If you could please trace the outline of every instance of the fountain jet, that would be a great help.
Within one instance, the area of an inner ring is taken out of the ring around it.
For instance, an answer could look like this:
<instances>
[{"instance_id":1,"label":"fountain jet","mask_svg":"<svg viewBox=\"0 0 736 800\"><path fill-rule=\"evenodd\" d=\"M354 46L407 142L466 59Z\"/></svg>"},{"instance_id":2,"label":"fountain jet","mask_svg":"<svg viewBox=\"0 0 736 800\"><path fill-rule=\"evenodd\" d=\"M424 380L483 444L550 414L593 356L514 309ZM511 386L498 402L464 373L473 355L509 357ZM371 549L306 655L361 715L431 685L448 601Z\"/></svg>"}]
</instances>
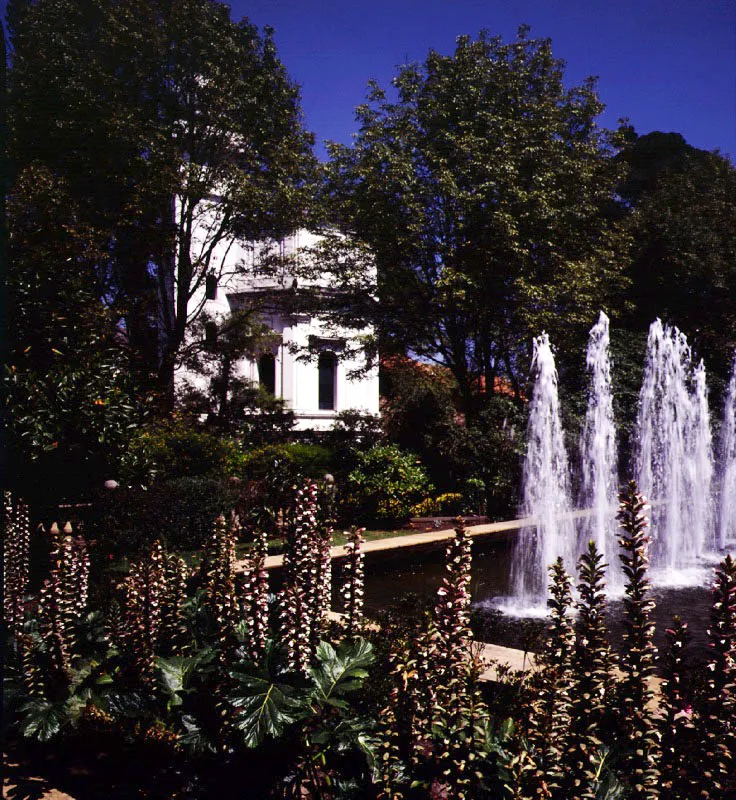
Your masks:
<instances>
[{"instance_id":1,"label":"fountain jet","mask_svg":"<svg viewBox=\"0 0 736 800\"><path fill-rule=\"evenodd\" d=\"M580 509L591 509L591 516L584 520L581 526L584 543L592 539L607 561L607 580L609 588L615 592L623 587L623 578L618 557L618 528L616 517L618 478L616 432L614 419L609 346L609 317L601 311L597 322L590 331L586 357L586 366L590 376L587 409L580 444L581 470Z\"/></svg>"},{"instance_id":2,"label":"fountain jet","mask_svg":"<svg viewBox=\"0 0 736 800\"><path fill-rule=\"evenodd\" d=\"M652 566L675 571L691 566L703 555L712 535L712 492L713 460L705 372L703 362L693 371L691 351L686 336L676 328L664 327L658 318L650 327L647 346L647 354L638 412L635 473L640 489L652 503Z\"/></svg>"},{"instance_id":3,"label":"fountain jet","mask_svg":"<svg viewBox=\"0 0 736 800\"><path fill-rule=\"evenodd\" d=\"M570 519L559 519L571 511L568 462L560 416L556 366L548 335L545 333L534 339L532 366L535 378L527 429L527 450L523 467L521 516L537 518L537 526L522 529L517 537L513 556L511 581L516 601L524 607L538 607L546 603L549 565L558 557L562 557L569 572L573 571L575 554L575 529Z\"/></svg>"},{"instance_id":4,"label":"fountain jet","mask_svg":"<svg viewBox=\"0 0 736 800\"><path fill-rule=\"evenodd\" d=\"M720 515L718 522L717 546L719 550L725 550L729 544L736 542L736 354L735 354L725 403L721 438Z\"/></svg>"}]
</instances>

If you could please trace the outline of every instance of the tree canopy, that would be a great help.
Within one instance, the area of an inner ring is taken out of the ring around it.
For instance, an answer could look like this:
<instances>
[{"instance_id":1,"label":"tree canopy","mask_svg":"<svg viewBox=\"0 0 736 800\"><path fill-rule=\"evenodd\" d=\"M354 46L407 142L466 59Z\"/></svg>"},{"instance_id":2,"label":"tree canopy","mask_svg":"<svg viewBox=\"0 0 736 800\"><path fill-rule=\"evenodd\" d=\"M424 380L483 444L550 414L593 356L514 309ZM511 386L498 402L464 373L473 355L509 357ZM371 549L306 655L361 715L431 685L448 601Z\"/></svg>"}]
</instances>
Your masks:
<instances>
[{"instance_id":1,"label":"tree canopy","mask_svg":"<svg viewBox=\"0 0 736 800\"><path fill-rule=\"evenodd\" d=\"M630 169L618 193L629 207L628 223L634 244L630 269L635 327L643 328L659 316L676 325L686 332L710 367L726 376L736 344L736 168L725 156L691 147L680 134L655 132L633 139L620 156Z\"/></svg>"},{"instance_id":2,"label":"tree canopy","mask_svg":"<svg viewBox=\"0 0 736 800\"><path fill-rule=\"evenodd\" d=\"M372 82L367 103L356 109L360 129L352 146L332 145L327 190L332 218L340 232L368 247L378 272L378 302L363 305L367 317L376 324L382 351L412 353L450 367L467 402L481 386L494 387L500 375L517 383L527 370L530 337L550 329L560 345L580 338L601 306L615 307L627 242L611 211L617 173L616 136L595 123L603 108L590 78L578 87L565 88L562 62L553 57L549 40L529 38L524 28L510 44L482 32L477 39L459 37L454 54L447 56L431 51L423 64L401 67L390 94ZM349 285L354 275L350 261L322 252L321 269L334 269L337 280Z\"/></svg>"},{"instance_id":3,"label":"tree canopy","mask_svg":"<svg viewBox=\"0 0 736 800\"><path fill-rule=\"evenodd\" d=\"M186 0L177 4L155 0L38 0L11 3L10 150L17 174L39 163L65 182L83 221L95 230L107 256L96 275L99 296L120 315L134 361L140 375L158 370L158 385L163 392L171 392L175 359L188 327L202 309L190 303L209 273L222 273L229 241L279 237L298 226L310 193L313 168L312 137L302 127L298 90L277 57L271 31L262 34L249 21L232 22L228 5L212 0Z\"/></svg>"},{"instance_id":4,"label":"tree canopy","mask_svg":"<svg viewBox=\"0 0 736 800\"><path fill-rule=\"evenodd\" d=\"M171 407L174 369L186 336L202 313L205 279L244 268L226 259L232 242L277 238L299 226L313 189L315 164L311 136L302 125L299 92L278 58L270 29L262 33L248 21L233 22L228 5L212 0L11 0L8 7L10 48L8 80L9 242L8 314L12 334L4 386L14 473L35 475L49 486L71 475L100 484L109 475L152 390Z\"/></svg>"}]
</instances>

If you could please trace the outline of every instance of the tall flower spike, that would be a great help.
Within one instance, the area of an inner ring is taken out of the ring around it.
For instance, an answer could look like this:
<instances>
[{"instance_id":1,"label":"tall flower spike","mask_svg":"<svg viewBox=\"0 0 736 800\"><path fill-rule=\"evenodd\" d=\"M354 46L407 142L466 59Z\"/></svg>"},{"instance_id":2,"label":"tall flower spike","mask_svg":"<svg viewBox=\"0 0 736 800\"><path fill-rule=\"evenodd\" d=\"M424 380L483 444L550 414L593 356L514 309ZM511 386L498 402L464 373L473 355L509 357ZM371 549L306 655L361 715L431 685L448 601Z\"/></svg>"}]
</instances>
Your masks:
<instances>
[{"instance_id":1,"label":"tall flower spike","mask_svg":"<svg viewBox=\"0 0 736 800\"><path fill-rule=\"evenodd\" d=\"M227 651L235 644L234 629L237 624L240 610L236 594L234 575L236 530L237 526L233 519L229 524L222 515L215 520L206 553L207 568L205 582L206 598L218 628L218 637L224 658Z\"/></svg>"},{"instance_id":2,"label":"tall flower spike","mask_svg":"<svg viewBox=\"0 0 736 800\"><path fill-rule=\"evenodd\" d=\"M126 648L131 656L136 671L142 680L150 685L154 680L156 650L158 645L161 622L161 599L164 587L163 552L160 542L155 542L149 554L131 565L128 576L123 583L124 601L123 639Z\"/></svg>"},{"instance_id":3,"label":"tall flower spike","mask_svg":"<svg viewBox=\"0 0 736 800\"><path fill-rule=\"evenodd\" d=\"M245 560L243 575L242 610L244 618L246 622L248 639L247 646L250 657L254 662L258 663L264 653L269 631L269 617L268 594L269 589L268 574L265 565L267 554L267 534L265 530L256 531L254 544L249 558Z\"/></svg>"},{"instance_id":4,"label":"tall flower spike","mask_svg":"<svg viewBox=\"0 0 736 800\"><path fill-rule=\"evenodd\" d=\"M184 620L184 609L189 573L189 569L182 558L174 554L163 554L163 576L160 609L161 620L160 631L160 641L167 652L178 653L185 643L186 635L186 628Z\"/></svg>"},{"instance_id":5,"label":"tall flower spike","mask_svg":"<svg viewBox=\"0 0 736 800\"><path fill-rule=\"evenodd\" d=\"M532 780L538 796L545 796L541 787L546 786L549 796L560 800L564 799L565 754L568 743L572 680L571 662L574 642L574 635L571 617L572 595L571 590L572 580L565 568L561 557L550 568L550 623L544 649L538 660L541 665L538 694L533 704L533 711L529 723L529 738L537 752L537 769Z\"/></svg>"},{"instance_id":6,"label":"tall flower spike","mask_svg":"<svg viewBox=\"0 0 736 800\"><path fill-rule=\"evenodd\" d=\"M287 657L287 669L305 674L316 649L315 628L321 626L324 610L321 605L323 594L319 564L319 540L317 534L317 503L318 489L315 484L308 484L297 491L294 506L293 519L288 527L286 549L284 561L284 587L280 596L280 633Z\"/></svg>"},{"instance_id":7,"label":"tall flower spike","mask_svg":"<svg viewBox=\"0 0 736 800\"><path fill-rule=\"evenodd\" d=\"M667 797L676 800L685 800L698 794L692 779L696 760L694 756L694 736L693 703L685 687L690 636L687 624L675 615L671 627L665 631L666 644L661 661L662 686L659 706L660 714L659 723L662 754L660 764L661 786Z\"/></svg>"},{"instance_id":8,"label":"tall flower spike","mask_svg":"<svg viewBox=\"0 0 736 800\"><path fill-rule=\"evenodd\" d=\"M30 530L27 506L21 501L14 502L11 494L7 491L4 495L3 519L4 529L3 575L3 607L5 623L10 633L16 635L21 631L24 614L24 598L28 589L29 566Z\"/></svg>"},{"instance_id":9,"label":"tall flower spike","mask_svg":"<svg viewBox=\"0 0 736 800\"><path fill-rule=\"evenodd\" d=\"M578 614L575 626L575 644L572 661L572 681L570 714L571 724L567 758L568 770L565 776L565 796L589 800L595 800L598 769L597 757L601 742L600 738L603 719L612 688L611 665L612 658L607 641L607 631L605 623L604 567L603 558L592 540L579 560L579 599L577 603Z\"/></svg>"},{"instance_id":10,"label":"tall flower spike","mask_svg":"<svg viewBox=\"0 0 736 800\"><path fill-rule=\"evenodd\" d=\"M433 722L442 732L440 748L436 755L437 762L442 765L442 787L452 787L455 796L463 800L472 796L473 771L470 764L477 756L475 749L476 718L483 706L476 683L481 670L477 654L473 654L470 643L472 635L469 624L471 561L471 542L462 520L456 519L455 535L448 544L446 555L446 575L437 593L438 598L433 612L434 646L430 656L430 671L428 679L436 682L436 689Z\"/></svg>"},{"instance_id":11,"label":"tall flower spike","mask_svg":"<svg viewBox=\"0 0 736 800\"><path fill-rule=\"evenodd\" d=\"M349 533L345 547L346 555L343 567L343 583L341 590L344 611L346 618L346 625L348 636L356 637L361 635L363 624L364 590L364 555L360 548L365 540L363 534L365 529L353 527Z\"/></svg>"},{"instance_id":12,"label":"tall flower spike","mask_svg":"<svg viewBox=\"0 0 736 800\"><path fill-rule=\"evenodd\" d=\"M736 761L736 561L729 554L715 571L715 579L712 590L711 626L708 632L710 654L707 666L708 679L705 692L700 705L699 731L701 743L701 773L706 777L714 797L729 797L736 792L736 778L734 768Z\"/></svg>"},{"instance_id":13,"label":"tall flower spike","mask_svg":"<svg viewBox=\"0 0 736 800\"><path fill-rule=\"evenodd\" d=\"M51 570L40 591L39 616L41 635L47 646L51 663L54 669L67 678L70 674L74 634L72 625L75 617L74 597L68 581L72 556L72 536L64 535L60 530L57 523L53 523L49 531Z\"/></svg>"},{"instance_id":14,"label":"tall flower spike","mask_svg":"<svg viewBox=\"0 0 736 800\"><path fill-rule=\"evenodd\" d=\"M617 708L622 739L630 744L623 754L624 772L631 784L630 795L633 800L655 800L659 797L660 775L657 767L660 757L658 727L652 705L654 695L651 685L655 669L656 649L653 643L654 625L650 618L655 603L650 599L650 583L647 576L649 562L648 505L633 481L620 493L619 521L623 534L619 542L623 551L620 557L625 581L623 646L619 666L624 676L618 686L619 701Z\"/></svg>"}]
</instances>

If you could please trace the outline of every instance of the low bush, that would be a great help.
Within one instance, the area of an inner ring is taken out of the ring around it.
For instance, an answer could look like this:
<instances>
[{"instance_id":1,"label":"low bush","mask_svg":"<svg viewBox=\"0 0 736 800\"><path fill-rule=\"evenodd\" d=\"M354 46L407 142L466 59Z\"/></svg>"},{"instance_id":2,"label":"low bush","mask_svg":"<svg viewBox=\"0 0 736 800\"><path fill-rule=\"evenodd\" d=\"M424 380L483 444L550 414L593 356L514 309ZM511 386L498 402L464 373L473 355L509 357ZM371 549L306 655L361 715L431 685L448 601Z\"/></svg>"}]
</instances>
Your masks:
<instances>
[{"instance_id":1,"label":"low bush","mask_svg":"<svg viewBox=\"0 0 736 800\"><path fill-rule=\"evenodd\" d=\"M356 466L348 475L344 485L340 487L341 509L343 515L354 521L364 520L370 523L391 524L407 519L414 504L427 497L433 488L422 465L413 454L403 451L395 445L383 445L356 454Z\"/></svg>"},{"instance_id":2,"label":"low bush","mask_svg":"<svg viewBox=\"0 0 736 800\"><path fill-rule=\"evenodd\" d=\"M428 498L412 506L411 511L411 515L415 517L442 516L459 515L464 511L464 502L463 495L459 493L445 493L434 497Z\"/></svg>"},{"instance_id":3,"label":"low bush","mask_svg":"<svg viewBox=\"0 0 736 800\"><path fill-rule=\"evenodd\" d=\"M87 524L90 536L96 540L101 555L135 555L149 548L154 541L160 540L171 550L187 550L200 548L208 535L214 518L236 507L240 497L240 486L230 479L205 475L156 481L148 490L142 487L120 487L101 496L93 517Z\"/></svg>"},{"instance_id":4,"label":"low bush","mask_svg":"<svg viewBox=\"0 0 736 800\"><path fill-rule=\"evenodd\" d=\"M240 476L247 480L263 480L272 473L276 465L280 464L284 470L292 473L294 483L308 479L320 480L331 471L333 464L333 452L328 448L320 445L296 442L298 443L269 445L252 450L244 454L240 466Z\"/></svg>"},{"instance_id":5,"label":"low bush","mask_svg":"<svg viewBox=\"0 0 736 800\"><path fill-rule=\"evenodd\" d=\"M133 440L124 458L119 483L127 485L139 484L149 485L156 481L184 478L205 475L232 475L238 471L242 457L240 449L233 439L200 429L189 419L175 419L158 422L142 429Z\"/></svg>"}]
</instances>

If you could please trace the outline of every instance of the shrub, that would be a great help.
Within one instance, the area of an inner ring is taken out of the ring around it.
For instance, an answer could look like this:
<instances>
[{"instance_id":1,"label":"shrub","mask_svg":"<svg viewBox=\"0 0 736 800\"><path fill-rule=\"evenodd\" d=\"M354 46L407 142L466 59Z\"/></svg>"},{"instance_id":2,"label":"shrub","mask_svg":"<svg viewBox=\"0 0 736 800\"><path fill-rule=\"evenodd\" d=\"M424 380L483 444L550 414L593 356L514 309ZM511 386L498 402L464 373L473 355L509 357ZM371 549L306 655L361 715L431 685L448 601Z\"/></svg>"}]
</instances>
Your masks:
<instances>
[{"instance_id":1,"label":"shrub","mask_svg":"<svg viewBox=\"0 0 736 800\"><path fill-rule=\"evenodd\" d=\"M170 549L193 549L201 547L208 535L214 519L219 515L230 511L236 506L239 496L239 486L226 478L200 475L156 482L149 490L141 487L121 488L102 496L95 519L91 522L93 535L103 553L122 555L137 554L148 550L158 538Z\"/></svg>"},{"instance_id":2,"label":"shrub","mask_svg":"<svg viewBox=\"0 0 736 800\"><path fill-rule=\"evenodd\" d=\"M242 456L236 441L196 428L189 420L175 419L156 423L141 430L130 446L123 460L121 482L125 484L149 484L156 480L166 480L205 475L234 474L238 469Z\"/></svg>"},{"instance_id":3,"label":"shrub","mask_svg":"<svg viewBox=\"0 0 736 800\"><path fill-rule=\"evenodd\" d=\"M329 448L318 445L305 443L293 443L272 445L258 448L243 455L241 465L241 476L249 480L263 480L268 478L277 464L281 464L286 471L291 472L295 483L300 479L322 479L326 473L330 473L333 462L333 453Z\"/></svg>"},{"instance_id":4,"label":"shrub","mask_svg":"<svg viewBox=\"0 0 736 800\"><path fill-rule=\"evenodd\" d=\"M417 517L438 516L442 515L445 516L456 515L462 513L464 504L463 499L463 495L459 493L445 493L434 497L428 498L412 506L411 511L411 515Z\"/></svg>"},{"instance_id":5,"label":"shrub","mask_svg":"<svg viewBox=\"0 0 736 800\"><path fill-rule=\"evenodd\" d=\"M432 488L424 468L414 455L403 451L394 445L385 445L357 454L357 465L349 474L342 493L343 512L357 519L386 522L394 522L407 518L414 503L428 495Z\"/></svg>"}]
</instances>

